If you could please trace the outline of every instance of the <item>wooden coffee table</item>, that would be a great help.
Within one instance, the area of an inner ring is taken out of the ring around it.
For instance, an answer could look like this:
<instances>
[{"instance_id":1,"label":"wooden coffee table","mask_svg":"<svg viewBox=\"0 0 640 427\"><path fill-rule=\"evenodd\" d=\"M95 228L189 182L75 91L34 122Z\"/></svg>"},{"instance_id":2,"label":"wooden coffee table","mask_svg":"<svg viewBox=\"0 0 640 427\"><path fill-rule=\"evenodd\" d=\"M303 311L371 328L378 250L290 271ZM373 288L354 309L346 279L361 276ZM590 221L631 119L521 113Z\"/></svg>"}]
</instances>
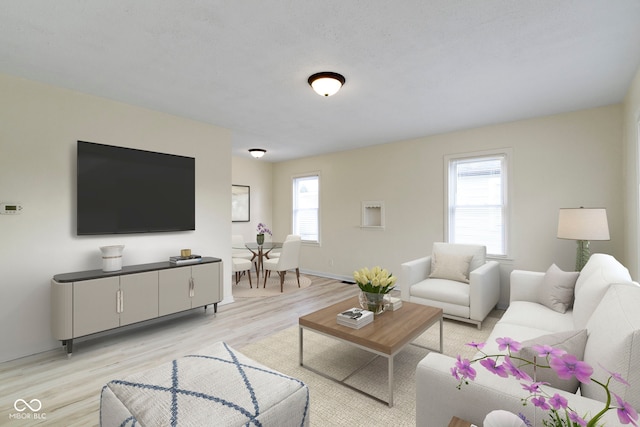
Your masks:
<instances>
[{"instance_id":1,"label":"wooden coffee table","mask_svg":"<svg viewBox=\"0 0 640 427\"><path fill-rule=\"evenodd\" d=\"M336 315L353 307L359 307L358 297L354 297L299 318L299 364L303 367L303 330L307 329L333 338L370 352L388 359L388 376L389 380L388 389L389 398L387 402L362 390L355 388L341 380L331 377L308 366L304 366L311 371L384 403L393 406L394 371L393 364L394 356L438 321L440 325L440 350L430 349L428 350L443 352L443 309L403 301L401 309L394 311L388 311L376 316L373 322L359 329L339 325L336 320Z\"/></svg>"}]
</instances>

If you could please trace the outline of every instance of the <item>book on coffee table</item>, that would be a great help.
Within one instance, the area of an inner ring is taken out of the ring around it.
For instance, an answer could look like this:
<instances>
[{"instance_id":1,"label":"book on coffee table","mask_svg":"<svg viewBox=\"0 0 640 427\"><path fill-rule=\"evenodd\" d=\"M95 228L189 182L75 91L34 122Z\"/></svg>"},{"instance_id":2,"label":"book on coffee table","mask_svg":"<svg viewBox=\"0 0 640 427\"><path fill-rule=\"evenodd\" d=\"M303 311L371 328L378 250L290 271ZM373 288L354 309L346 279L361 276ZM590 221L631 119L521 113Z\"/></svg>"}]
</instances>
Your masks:
<instances>
[{"instance_id":1,"label":"book on coffee table","mask_svg":"<svg viewBox=\"0 0 640 427\"><path fill-rule=\"evenodd\" d=\"M402 301L400 298L394 297L390 297L389 299L389 303L385 308L385 310L392 311L399 310L402 306Z\"/></svg>"},{"instance_id":2,"label":"book on coffee table","mask_svg":"<svg viewBox=\"0 0 640 427\"><path fill-rule=\"evenodd\" d=\"M372 322L374 318L374 315L372 311L364 310L360 308L355 308L355 307L346 311L339 313L336 318L338 324L349 327L353 328L358 329Z\"/></svg>"}]
</instances>

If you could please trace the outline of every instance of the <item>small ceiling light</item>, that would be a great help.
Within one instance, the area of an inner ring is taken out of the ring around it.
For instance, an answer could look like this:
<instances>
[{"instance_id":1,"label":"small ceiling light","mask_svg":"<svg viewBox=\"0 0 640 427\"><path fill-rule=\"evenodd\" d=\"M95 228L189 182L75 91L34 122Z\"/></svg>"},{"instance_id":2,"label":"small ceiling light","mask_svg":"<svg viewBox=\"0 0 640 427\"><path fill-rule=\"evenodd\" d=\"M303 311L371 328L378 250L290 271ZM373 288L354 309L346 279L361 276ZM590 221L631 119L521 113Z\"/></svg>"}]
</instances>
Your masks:
<instances>
[{"instance_id":1,"label":"small ceiling light","mask_svg":"<svg viewBox=\"0 0 640 427\"><path fill-rule=\"evenodd\" d=\"M330 96L338 92L339 90L345 82L345 78L340 74L333 72L322 72L311 75L308 79L308 82L315 92L322 96Z\"/></svg>"},{"instance_id":2,"label":"small ceiling light","mask_svg":"<svg viewBox=\"0 0 640 427\"><path fill-rule=\"evenodd\" d=\"M248 150L251 155L255 158L261 158L266 152L266 150L265 149L253 148Z\"/></svg>"}]
</instances>

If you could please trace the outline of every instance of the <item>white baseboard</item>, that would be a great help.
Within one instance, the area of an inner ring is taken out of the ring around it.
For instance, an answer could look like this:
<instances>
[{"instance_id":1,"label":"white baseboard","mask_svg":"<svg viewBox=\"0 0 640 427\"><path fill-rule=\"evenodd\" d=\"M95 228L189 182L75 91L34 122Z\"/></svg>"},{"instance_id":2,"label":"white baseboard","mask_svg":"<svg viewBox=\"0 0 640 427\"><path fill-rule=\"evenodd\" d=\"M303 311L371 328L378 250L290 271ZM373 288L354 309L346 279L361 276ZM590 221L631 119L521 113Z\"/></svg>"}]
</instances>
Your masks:
<instances>
[{"instance_id":1,"label":"white baseboard","mask_svg":"<svg viewBox=\"0 0 640 427\"><path fill-rule=\"evenodd\" d=\"M302 269L299 271L304 274L308 274L316 276L328 278L336 280L345 281L351 283L355 283L352 276L346 276L336 275L324 272L319 272L310 270L306 270Z\"/></svg>"}]
</instances>

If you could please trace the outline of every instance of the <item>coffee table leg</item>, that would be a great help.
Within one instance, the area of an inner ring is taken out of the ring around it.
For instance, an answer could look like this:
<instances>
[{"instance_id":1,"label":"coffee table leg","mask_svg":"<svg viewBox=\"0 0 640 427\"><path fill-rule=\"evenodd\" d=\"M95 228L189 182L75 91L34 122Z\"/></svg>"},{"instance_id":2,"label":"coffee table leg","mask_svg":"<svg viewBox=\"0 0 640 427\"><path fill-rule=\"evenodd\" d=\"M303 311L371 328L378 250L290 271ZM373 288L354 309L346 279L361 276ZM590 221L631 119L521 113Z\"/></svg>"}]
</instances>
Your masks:
<instances>
[{"instance_id":1,"label":"coffee table leg","mask_svg":"<svg viewBox=\"0 0 640 427\"><path fill-rule=\"evenodd\" d=\"M440 352L442 355L443 351L443 317L441 317L439 323L440 321Z\"/></svg>"},{"instance_id":2,"label":"coffee table leg","mask_svg":"<svg viewBox=\"0 0 640 427\"><path fill-rule=\"evenodd\" d=\"M394 357L395 356L391 355L388 358L388 367L389 373L388 371L389 385L389 394L388 405L389 407L393 407L393 398L394 376Z\"/></svg>"},{"instance_id":3,"label":"coffee table leg","mask_svg":"<svg viewBox=\"0 0 640 427\"><path fill-rule=\"evenodd\" d=\"M303 328L301 327L299 327L299 362L300 366L303 366Z\"/></svg>"}]
</instances>

